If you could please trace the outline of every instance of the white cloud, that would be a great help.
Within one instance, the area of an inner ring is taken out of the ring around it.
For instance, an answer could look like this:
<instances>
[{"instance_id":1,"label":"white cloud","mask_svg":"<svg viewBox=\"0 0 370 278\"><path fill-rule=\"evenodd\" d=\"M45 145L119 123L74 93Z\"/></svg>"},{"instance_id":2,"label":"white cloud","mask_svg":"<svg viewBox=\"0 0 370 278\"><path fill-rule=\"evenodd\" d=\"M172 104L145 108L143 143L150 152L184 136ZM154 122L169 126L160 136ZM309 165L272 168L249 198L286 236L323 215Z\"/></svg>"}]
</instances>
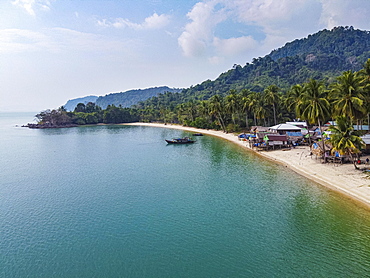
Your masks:
<instances>
[{"instance_id":1,"label":"white cloud","mask_svg":"<svg viewBox=\"0 0 370 278\"><path fill-rule=\"evenodd\" d=\"M212 43L213 39L213 31L215 27L219 23L226 19L226 15L225 15L223 10L215 10L216 5L218 4L217 1L208 1L206 2L200 2L196 4L193 8L186 16L192 21L186 25L184 31L178 39L178 43L182 49L185 56L198 56L202 55L206 52L206 48Z\"/></svg>"},{"instance_id":2,"label":"white cloud","mask_svg":"<svg viewBox=\"0 0 370 278\"><path fill-rule=\"evenodd\" d=\"M106 27L125 28L129 28L137 30L145 30L160 29L168 25L170 21L170 16L168 15L163 14L159 15L155 12L153 15L146 18L145 18L144 22L140 23L140 24L132 22L128 19L118 18L111 22L105 19L100 20L96 23L100 26Z\"/></svg>"},{"instance_id":3,"label":"white cloud","mask_svg":"<svg viewBox=\"0 0 370 278\"><path fill-rule=\"evenodd\" d=\"M222 55L233 56L238 55L242 53L245 53L250 50L254 49L258 46L258 42L255 40L250 36L244 36L242 37L226 39L214 38L214 45L218 52L224 54Z\"/></svg>"},{"instance_id":4,"label":"white cloud","mask_svg":"<svg viewBox=\"0 0 370 278\"><path fill-rule=\"evenodd\" d=\"M184 28L183 32L177 40L185 56L208 56L210 61L215 61L214 57L231 56L246 52L251 49L255 48L259 50L259 55L266 54L273 49L281 46L285 43L294 39L304 37L321 29L342 25L365 29L370 29L370 22L368 18L370 11L370 0L364 0L262 0L204 0L197 3L187 15L190 21ZM228 25L228 21L238 23L239 28L245 27L238 36L231 28L231 36L225 37L215 35L221 23ZM259 35L255 36L258 29Z\"/></svg>"},{"instance_id":5,"label":"white cloud","mask_svg":"<svg viewBox=\"0 0 370 278\"><path fill-rule=\"evenodd\" d=\"M51 50L51 46L49 38L45 34L38 32L28 30L14 29L4 29L0 31L0 53L15 53L19 52L43 50L47 49Z\"/></svg>"},{"instance_id":6,"label":"white cloud","mask_svg":"<svg viewBox=\"0 0 370 278\"><path fill-rule=\"evenodd\" d=\"M49 0L15 0L11 3L14 5L22 8L26 10L26 12L32 16L35 16L36 12L34 11L37 10L49 11L50 9L51 4Z\"/></svg>"},{"instance_id":7,"label":"white cloud","mask_svg":"<svg viewBox=\"0 0 370 278\"><path fill-rule=\"evenodd\" d=\"M217 56L213 56L213 57L208 58L209 63L213 65L217 65L222 63L222 61L223 63L225 59L222 57Z\"/></svg>"},{"instance_id":8,"label":"white cloud","mask_svg":"<svg viewBox=\"0 0 370 278\"><path fill-rule=\"evenodd\" d=\"M325 27L330 29L336 26L353 26L357 28L370 29L369 12L370 14L370 1L366 0L353 0L349 1L345 0L319 0L322 4L322 12L320 20Z\"/></svg>"},{"instance_id":9,"label":"white cloud","mask_svg":"<svg viewBox=\"0 0 370 278\"><path fill-rule=\"evenodd\" d=\"M65 51L75 51L94 52L109 53L113 51L123 52L127 52L129 48L135 49L135 47L130 47L135 42L131 41L119 41L108 38L104 36L90 33L86 33L64 28L52 28L48 29L44 29L38 32L20 29L8 29L0 30L0 53L42 52L58 53Z\"/></svg>"}]
</instances>

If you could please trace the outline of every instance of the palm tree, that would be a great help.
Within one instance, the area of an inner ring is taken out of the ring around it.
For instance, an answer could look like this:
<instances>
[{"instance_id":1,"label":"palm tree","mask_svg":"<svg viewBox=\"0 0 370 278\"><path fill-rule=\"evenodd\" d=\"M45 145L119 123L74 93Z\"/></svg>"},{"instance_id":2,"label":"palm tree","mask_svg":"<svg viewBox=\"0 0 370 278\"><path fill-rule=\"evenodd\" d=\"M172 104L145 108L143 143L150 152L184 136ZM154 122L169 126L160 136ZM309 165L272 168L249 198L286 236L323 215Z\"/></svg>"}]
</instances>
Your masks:
<instances>
[{"instance_id":1,"label":"palm tree","mask_svg":"<svg viewBox=\"0 0 370 278\"><path fill-rule=\"evenodd\" d=\"M183 123L186 118L186 112L185 114L186 109L186 105L184 103L180 103L176 108L178 116L177 114L177 116L181 124Z\"/></svg>"},{"instance_id":2,"label":"palm tree","mask_svg":"<svg viewBox=\"0 0 370 278\"><path fill-rule=\"evenodd\" d=\"M231 115L234 125L236 125L235 117L237 113L238 115L240 103L238 97L235 90L231 90L229 95L226 96L225 101L225 108Z\"/></svg>"},{"instance_id":3,"label":"palm tree","mask_svg":"<svg viewBox=\"0 0 370 278\"><path fill-rule=\"evenodd\" d=\"M242 109L245 113L246 128L247 130L249 129L248 116L250 110L250 106L251 100L250 95L253 93L246 89L243 89L240 94L241 94L241 107Z\"/></svg>"},{"instance_id":4,"label":"palm tree","mask_svg":"<svg viewBox=\"0 0 370 278\"><path fill-rule=\"evenodd\" d=\"M365 63L362 70L359 71L359 73L363 78L364 76L364 81L368 84L370 84L370 57Z\"/></svg>"},{"instance_id":5,"label":"palm tree","mask_svg":"<svg viewBox=\"0 0 370 278\"><path fill-rule=\"evenodd\" d=\"M328 140L333 146L333 150L337 151L341 154L350 156L354 165L355 169L357 169L355 157L352 155L359 153L361 148L365 146L365 145L362 139L354 134L353 133L353 126L347 116L339 116L336 122L338 126L330 126L329 130L332 132L330 139Z\"/></svg>"},{"instance_id":6,"label":"palm tree","mask_svg":"<svg viewBox=\"0 0 370 278\"><path fill-rule=\"evenodd\" d=\"M332 85L332 88L330 93L330 97L334 100L333 104L334 108L334 116L338 116L341 115L349 117L353 123L354 120L359 120L363 118L366 112L363 106L364 102L364 97L362 93L362 82L363 80L360 75L351 71L345 71L341 76L337 77L337 82Z\"/></svg>"},{"instance_id":7,"label":"palm tree","mask_svg":"<svg viewBox=\"0 0 370 278\"><path fill-rule=\"evenodd\" d=\"M266 126L266 122L267 110L265 105L263 93L256 93L254 96L255 103L254 101L253 111L257 120L262 120L263 118L263 125Z\"/></svg>"},{"instance_id":8,"label":"palm tree","mask_svg":"<svg viewBox=\"0 0 370 278\"><path fill-rule=\"evenodd\" d=\"M324 84L323 82L319 82L313 79L312 79L307 83L305 84L303 93L302 94L302 98L299 109L302 117L307 120L310 124L317 123L321 128L321 122L327 119L330 114L329 111L330 106L327 99L327 95Z\"/></svg>"},{"instance_id":9,"label":"palm tree","mask_svg":"<svg viewBox=\"0 0 370 278\"><path fill-rule=\"evenodd\" d=\"M217 95L215 95L211 97L209 101L210 113L211 116L215 116L219 122L223 131L226 132L226 126L225 128L224 118L223 113L224 115L222 99Z\"/></svg>"},{"instance_id":10,"label":"palm tree","mask_svg":"<svg viewBox=\"0 0 370 278\"><path fill-rule=\"evenodd\" d=\"M305 89L305 87L299 84L297 84L292 86L290 90L288 91L287 96L285 100L285 105L287 108L289 112L290 112L294 111L297 119L301 117L303 105L302 100L302 96Z\"/></svg>"},{"instance_id":11,"label":"palm tree","mask_svg":"<svg viewBox=\"0 0 370 278\"><path fill-rule=\"evenodd\" d=\"M325 87L323 82L319 82L313 79L312 78L309 82L304 85L304 90L302 94L302 99L298 109L301 111L301 117L305 120L310 124L318 123L319 128L322 135L321 123L328 118L330 114L330 107L329 103L327 99L327 95ZM325 155L325 139L323 135L322 136L323 144L323 152Z\"/></svg>"},{"instance_id":12,"label":"palm tree","mask_svg":"<svg viewBox=\"0 0 370 278\"><path fill-rule=\"evenodd\" d=\"M363 79L363 84L362 82L363 87L364 105L367 115L368 129L370 132L370 59L368 59L364 65L362 71L361 69L358 73Z\"/></svg>"},{"instance_id":13,"label":"palm tree","mask_svg":"<svg viewBox=\"0 0 370 278\"><path fill-rule=\"evenodd\" d=\"M204 100L200 101L198 105L198 109L199 115L203 117L208 121L209 119L210 114L209 111L209 102L207 100Z\"/></svg>"},{"instance_id":14,"label":"palm tree","mask_svg":"<svg viewBox=\"0 0 370 278\"><path fill-rule=\"evenodd\" d=\"M194 101L192 100L191 100L186 103L185 102L186 112L189 117L191 122L193 122L194 121L197 110L196 109L196 105Z\"/></svg>"},{"instance_id":15,"label":"palm tree","mask_svg":"<svg viewBox=\"0 0 370 278\"><path fill-rule=\"evenodd\" d=\"M275 126L277 124L276 115L276 105L279 99L278 92L279 91L279 87L275 85L271 85L267 87L264 92L264 99L267 105L272 105L273 109L274 121Z\"/></svg>"}]
</instances>

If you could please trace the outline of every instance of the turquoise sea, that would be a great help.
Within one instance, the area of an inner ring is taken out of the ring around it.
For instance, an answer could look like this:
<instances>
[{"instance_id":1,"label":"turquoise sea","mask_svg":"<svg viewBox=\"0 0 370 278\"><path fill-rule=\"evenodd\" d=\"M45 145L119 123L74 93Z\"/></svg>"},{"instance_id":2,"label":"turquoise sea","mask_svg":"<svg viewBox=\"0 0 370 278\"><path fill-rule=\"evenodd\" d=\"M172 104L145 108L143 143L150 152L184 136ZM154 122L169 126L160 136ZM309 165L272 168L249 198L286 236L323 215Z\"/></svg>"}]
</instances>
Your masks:
<instances>
[{"instance_id":1,"label":"turquoise sea","mask_svg":"<svg viewBox=\"0 0 370 278\"><path fill-rule=\"evenodd\" d=\"M34 113L0 113L0 277L370 277L370 212L340 195L310 181L279 165L274 164L226 141L209 136L198 137L196 143L191 145L167 145L164 140L192 134L183 131L150 127L128 126L89 126L66 129L33 130L16 126L32 121Z\"/></svg>"}]
</instances>

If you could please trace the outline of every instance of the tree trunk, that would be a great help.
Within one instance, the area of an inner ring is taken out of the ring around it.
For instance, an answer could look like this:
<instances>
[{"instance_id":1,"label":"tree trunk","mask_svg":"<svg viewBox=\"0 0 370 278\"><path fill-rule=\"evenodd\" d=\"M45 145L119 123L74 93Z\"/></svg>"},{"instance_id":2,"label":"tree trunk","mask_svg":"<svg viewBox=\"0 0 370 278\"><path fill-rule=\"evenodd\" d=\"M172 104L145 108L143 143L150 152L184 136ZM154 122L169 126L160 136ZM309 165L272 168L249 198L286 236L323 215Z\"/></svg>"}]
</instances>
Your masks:
<instances>
[{"instance_id":1,"label":"tree trunk","mask_svg":"<svg viewBox=\"0 0 370 278\"><path fill-rule=\"evenodd\" d=\"M321 137L323 144L323 153L324 163L325 161L325 150L326 152L325 147L325 140L322 130L320 120L318 120L319 128L319 129L321 133Z\"/></svg>"},{"instance_id":2,"label":"tree trunk","mask_svg":"<svg viewBox=\"0 0 370 278\"><path fill-rule=\"evenodd\" d=\"M246 129L248 130L249 129L248 118L248 112L246 112Z\"/></svg>"},{"instance_id":3,"label":"tree trunk","mask_svg":"<svg viewBox=\"0 0 370 278\"><path fill-rule=\"evenodd\" d=\"M309 131L308 124L307 120L305 121L306 123L308 134L309 144L310 148L311 146L312 141L311 143L311 137Z\"/></svg>"},{"instance_id":4,"label":"tree trunk","mask_svg":"<svg viewBox=\"0 0 370 278\"><path fill-rule=\"evenodd\" d=\"M350 159L351 158L355 169L358 170L360 169L357 167L355 158L353 157L351 153L348 155L350 155Z\"/></svg>"},{"instance_id":5,"label":"tree trunk","mask_svg":"<svg viewBox=\"0 0 370 278\"><path fill-rule=\"evenodd\" d=\"M224 122L220 113L219 114L219 121L224 132L226 132L226 128Z\"/></svg>"}]
</instances>

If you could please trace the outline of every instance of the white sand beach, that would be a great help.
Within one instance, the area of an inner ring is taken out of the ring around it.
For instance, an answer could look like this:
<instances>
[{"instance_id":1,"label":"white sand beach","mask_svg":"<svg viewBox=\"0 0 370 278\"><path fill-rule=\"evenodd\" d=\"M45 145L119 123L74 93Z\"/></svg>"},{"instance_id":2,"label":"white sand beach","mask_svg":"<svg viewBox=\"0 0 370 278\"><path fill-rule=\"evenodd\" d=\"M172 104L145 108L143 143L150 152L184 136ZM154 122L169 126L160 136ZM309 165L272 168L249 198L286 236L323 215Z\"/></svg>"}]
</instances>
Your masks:
<instances>
[{"instance_id":1,"label":"white sand beach","mask_svg":"<svg viewBox=\"0 0 370 278\"><path fill-rule=\"evenodd\" d=\"M359 201L368 208L370 208L370 175L365 174L363 171L355 170L354 166L350 163L346 164L337 164L329 163L323 164L319 159L315 159L315 155L311 157L309 148L305 146L300 146L293 149L289 150L260 151L256 153L264 157L279 163L316 182L331 189L343 194L353 200ZM237 136L231 133L225 133L221 131L198 129L179 125L150 123L130 123L124 125L136 125L157 127L178 129L215 136L228 140L252 151L245 141L240 141ZM359 169L366 167L370 167L370 165L359 165Z\"/></svg>"}]
</instances>

